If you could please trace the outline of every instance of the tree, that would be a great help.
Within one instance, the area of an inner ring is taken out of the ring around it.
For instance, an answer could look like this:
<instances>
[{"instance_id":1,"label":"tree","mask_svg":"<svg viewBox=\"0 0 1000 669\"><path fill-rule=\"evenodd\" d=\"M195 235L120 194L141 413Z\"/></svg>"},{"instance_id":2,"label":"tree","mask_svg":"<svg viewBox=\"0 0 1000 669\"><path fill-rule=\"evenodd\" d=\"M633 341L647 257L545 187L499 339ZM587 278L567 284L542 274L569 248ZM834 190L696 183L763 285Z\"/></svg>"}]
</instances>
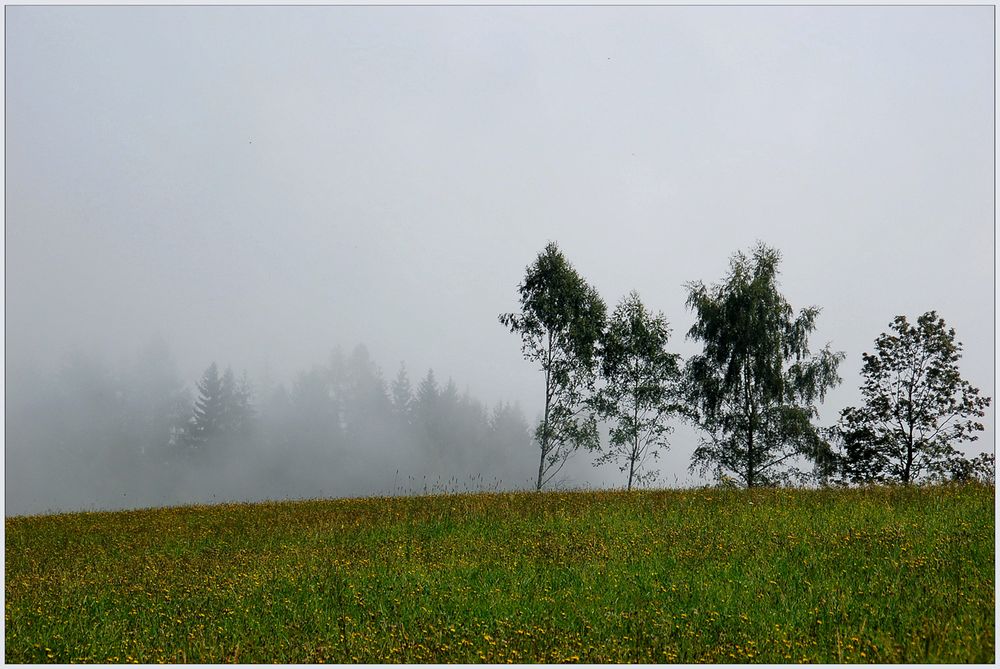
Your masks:
<instances>
[{"instance_id":1,"label":"tree","mask_svg":"<svg viewBox=\"0 0 1000 669\"><path fill-rule=\"evenodd\" d=\"M608 450L594 461L595 466L609 462L620 463L621 472L628 471L627 489L631 490L634 480L639 483L655 478L657 472L643 469L647 456L657 458L660 450L668 447L666 437L673 430L664 422L668 417L684 411L680 388L681 374L678 355L665 350L671 332L662 314L653 315L648 312L634 290L616 307L601 344L601 371L605 384L597 395L597 405L600 416L611 423Z\"/></svg>"},{"instance_id":2,"label":"tree","mask_svg":"<svg viewBox=\"0 0 1000 669\"><path fill-rule=\"evenodd\" d=\"M189 449L196 452L204 449L206 443L221 433L225 422L226 407L222 379L219 375L217 364L213 361L203 374L201 380L197 383L198 397L195 401L192 417L189 422L184 442Z\"/></svg>"},{"instance_id":3,"label":"tree","mask_svg":"<svg viewBox=\"0 0 1000 669\"><path fill-rule=\"evenodd\" d=\"M242 374L241 378L237 381L230 367L227 367L221 379L221 401L223 418L221 426L223 432L229 435L247 436L250 431L254 411L252 403L253 399L253 391L245 372Z\"/></svg>"},{"instance_id":4,"label":"tree","mask_svg":"<svg viewBox=\"0 0 1000 669\"><path fill-rule=\"evenodd\" d=\"M735 474L748 487L777 484L797 474L790 466L802 456L825 468L831 460L829 445L811 421L817 416L816 403L822 400L827 389L839 383L837 369L845 354L830 351L829 344L816 355L809 354L808 341L820 309L812 307L801 310L797 316L778 290L777 279L780 253L759 243L748 257L739 251L731 258L729 274L722 283L707 289L701 282L689 282L687 306L695 312L696 320L687 337L704 343L704 352L691 358L687 367L689 397L700 426L707 434L693 455L691 470L713 471L720 480L726 471Z\"/></svg>"},{"instance_id":5,"label":"tree","mask_svg":"<svg viewBox=\"0 0 1000 669\"><path fill-rule=\"evenodd\" d=\"M383 425L386 417L390 412L390 402L381 370L372 358L366 346L359 344L354 349L341 368L332 373L341 377L335 385L344 399L344 418L349 438L356 439L371 432L370 428Z\"/></svg>"},{"instance_id":6,"label":"tree","mask_svg":"<svg viewBox=\"0 0 1000 669\"><path fill-rule=\"evenodd\" d=\"M436 453L440 447L440 441L439 412L438 408L440 392L433 370L428 368L427 373L418 385L412 405L413 420L416 428L417 440L424 454Z\"/></svg>"},{"instance_id":7,"label":"tree","mask_svg":"<svg viewBox=\"0 0 1000 669\"><path fill-rule=\"evenodd\" d=\"M531 466L523 464L522 454L527 453L533 442L530 427L518 405L499 401L495 406L489 419L487 445L484 450L483 471L492 473L502 480L517 484L529 481L532 474Z\"/></svg>"},{"instance_id":8,"label":"tree","mask_svg":"<svg viewBox=\"0 0 1000 669\"><path fill-rule=\"evenodd\" d=\"M995 485L995 457L993 453L982 453L971 459L960 457L953 459L948 465L945 478L950 482L965 483L976 481L990 485Z\"/></svg>"},{"instance_id":9,"label":"tree","mask_svg":"<svg viewBox=\"0 0 1000 669\"><path fill-rule=\"evenodd\" d=\"M500 323L521 336L523 358L538 363L545 376L545 396L543 417L534 433L541 451L535 490L540 490L561 470L569 456L580 447L592 449L598 446L596 420L589 400L593 391L596 362L595 348L606 318L606 307L599 295L573 268L554 243L550 242L527 269L524 280L519 287L521 310L519 314L507 313L499 315Z\"/></svg>"},{"instance_id":10,"label":"tree","mask_svg":"<svg viewBox=\"0 0 1000 669\"><path fill-rule=\"evenodd\" d=\"M191 399L180 378L168 346L162 338L155 337L142 347L123 376L126 429L129 433L129 441L148 459L160 466L167 460L181 433L190 412Z\"/></svg>"},{"instance_id":11,"label":"tree","mask_svg":"<svg viewBox=\"0 0 1000 669\"><path fill-rule=\"evenodd\" d=\"M427 373L418 386L417 392L414 401L415 408L420 410L426 415L430 415L432 408L437 401L440 391L433 370L429 368Z\"/></svg>"},{"instance_id":12,"label":"tree","mask_svg":"<svg viewBox=\"0 0 1000 669\"><path fill-rule=\"evenodd\" d=\"M391 399L393 412L400 419L403 424L408 424L413 402L413 395L410 381L406 370L405 363L401 362L399 370L396 377L391 385Z\"/></svg>"},{"instance_id":13,"label":"tree","mask_svg":"<svg viewBox=\"0 0 1000 669\"><path fill-rule=\"evenodd\" d=\"M288 418L285 422L288 443L301 455L315 465L314 469L328 466L334 454L344 448L346 440L344 432L343 409L343 395L334 380L331 368L314 364L310 370L298 373L292 385L289 399Z\"/></svg>"},{"instance_id":14,"label":"tree","mask_svg":"<svg viewBox=\"0 0 1000 669\"><path fill-rule=\"evenodd\" d=\"M963 478L967 468L962 462L965 458L954 448L957 443L976 440L984 427L975 419L983 416L991 400L961 377L958 368L962 345L955 341L955 334L933 310L919 317L913 326L902 316L896 316L890 325L894 334L882 333L875 341L875 353L863 353L861 393L865 403L863 407L848 407L842 411L837 430L841 441L841 469L844 479L851 482L896 481L907 484L926 476L933 478Z\"/></svg>"},{"instance_id":15,"label":"tree","mask_svg":"<svg viewBox=\"0 0 1000 669\"><path fill-rule=\"evenodd\" d=\"M206 370L197 385L199 395L195 402L192 416L188 423L184 441L187 448L194 452L205 451L210 442L222 443L223 438L239 437L246 438L249 434L253 413L251 388L245 374L240 381L236 380L231 368L227 367L220 377L217 364L213 361Z\"/></svg>"},{"instance_id":16,"label":"tree","mask_svg":"<svg viewBox=\"0 0 1000 669\"><path fill-rule=\"evenodd\" d=\"M357 450L358 454L351 463L358 471L367 467L377 468L376 460L381 457L380 452L392 440L395 429L386 384L381 370L372 358L366 346L360 344L355 347L338 372L333 372L341 378L334 383L342 399L344 434L350 448Z\"/></svg>"}]
</instances>

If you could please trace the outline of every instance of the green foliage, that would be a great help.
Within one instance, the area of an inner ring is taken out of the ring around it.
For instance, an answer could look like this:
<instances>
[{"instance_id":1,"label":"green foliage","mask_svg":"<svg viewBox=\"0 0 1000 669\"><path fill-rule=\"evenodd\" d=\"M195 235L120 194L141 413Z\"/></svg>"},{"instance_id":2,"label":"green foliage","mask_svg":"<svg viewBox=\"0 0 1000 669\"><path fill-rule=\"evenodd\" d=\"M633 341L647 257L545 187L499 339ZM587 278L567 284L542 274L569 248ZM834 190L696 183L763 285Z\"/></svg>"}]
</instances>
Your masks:
<instances>
[{"instance_id":1,"label":"green foliage","mask_svg":"<svg viewBox=\"0 0 1000 669\"><path fill-rule=\"evenodd\" d=\"M806 458L825 470L831 461L830 448L811 421L817 416L816 404L824 398L826 390L840 382L836 371L845 354L825 348L811 356L807 343L819 312L815 306L801 310L797 316L778 290L777 278L780 253L759 243L749 257L738 251L731 260L729 274L723 282L708 289L700 281L689 283L687 305L695 312L696 320L687 337L704 343L704 352L688 361L689 398L707 435L694 453L691 468L722 475L731 471L748 487L772 485L789 480L798 473L789 467L797 459Z\"/></svg>"},{"instance_id":2,"label":"green foliage","mask_svg":"<svg viewBox=\"0 0 1000 669\"><path fill-rule=\"evenodd\" d=\"M890 325L894 334L882 333L875 341L875 354L864 353L861 390L865 406L844 408L837 430L841 443L840 463L843 478L850 482L892 481L908 483L924 478L961 480L973 476L986 476L990 462L968 462L954 446L960 442L977 440L976 432L985 429L976 419L983 416L991 398L979 396L979 390L961 377L958 368L962 345L955 341L955 333L933 310L919 317L914 326L903 316L897 316Z\"/></svg>"},{"instance_id":3,"label":"green foliage","mask_svg":"<svg viewBox=\"0 0 1000 669\"><path fill-rule=\"evenodd\" d=\"M947 468L947 479L957 483L981 482L992 485L995 481L995 455L991 453L982 453L971 459L960 457L952 459Z\"/></svg>"},{"instance_id":4,"label":"green foliage","mask_svg":"<svg viewBox=\"0 0 1000 669\"><path fill-rule=\"evenodd\" d=\"M634 481L641 483L654 480L658 472L644 468L647 457L657 458L660 450L668 447L667 436L673 429L664 422L670 417L684 411L680 388L681 374L678 355L666 350L670 332L663 314L649 314L634 290L618 304L612 316L600 346L601 370L604 385L597 394L596 403L600 416L611 423L608 449L594 461L595 466L610 462L618 463L622 472L628 471L627 489L631 489Z\"/></svg>"},{"instance_id":5,"label":"green foliage","mask_svg":"<svg viewBox=\"0 0 1000 669\"><path fill-rule=\"evenodd\" d=\"M9 663L232 663L557 663L991 663L995 661L994 487L974 485L810 490L691 490L622 492L454 495L216 506L16 518L5 520L5 660Z\"/></svg>"},{"instance_id":6,"label":"green foliage","mask_svg":"<svg viewBox=\"0 0 1000 669\"><path fill-rule=\"evenodd\" d=\"M545 376L545 400L543 417L534 434L541 449L536 489L540 490L557 475L570 455L579 448L593 449L598 446L597 426L590 402L595 379L596 349L606 318L606 307L596 290L589 286L570 264L555 244L550 242L532 265L527 267L525 277L519 288L521 313L506 313L499 316L500 322L522 338L522 353L527 360L538 363Z\"/></svg>"}]
</instances>

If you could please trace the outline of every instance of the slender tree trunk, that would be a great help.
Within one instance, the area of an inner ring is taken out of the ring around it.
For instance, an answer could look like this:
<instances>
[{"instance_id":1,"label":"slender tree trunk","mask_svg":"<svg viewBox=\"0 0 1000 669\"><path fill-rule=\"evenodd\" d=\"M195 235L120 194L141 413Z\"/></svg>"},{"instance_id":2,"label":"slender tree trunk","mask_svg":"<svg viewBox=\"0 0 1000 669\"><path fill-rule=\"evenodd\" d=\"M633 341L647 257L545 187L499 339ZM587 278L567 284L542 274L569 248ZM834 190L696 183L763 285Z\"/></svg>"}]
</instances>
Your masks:
<instances>
[{"instance_id":1,"label":"slender tree trunk","mask_svg":"<svg viewBox=\"0 0 1000 669\"><path fill-rule=\"evenodd\" d=\"M631 491L635 468L635 464L639 454L639 446L638 411L638 391L636 386L633 390L635 400L635 404L633 414L633 428L635 431L633 438L633 449L631 453L629 474L627 490Z\"/></svg>"},{"instance_id":2,"label":"slender tree trunk","mask_svg":"<svg viewBox=\"0 0 1000 669\"><path fill-rule=\"evenodd\" d=\"M551 352L552 340L551 332L548 333L548 349L546 361L545 376L546 381L545 386L545 403L543 419L540 460L536 485L536 491L541 492L545 459L548 453L549 439L549 417L551 397L551 372L552 356Z\"/></svg>"},{"instance_id":3,"label":"slender tree trunk","mask_svg":"<svg viewBox=\"0 0 1000 669\"><path fill-rule=\"evenodd\" d=\"M746 476L747 488L753 488L756 484L755 480L756 474L754 467L754 447L755 415L751 394L751 387L749 379L749 375L744 368L745 397L747 421L747 436L748 440L747 445L747 472Z\"/></svg>"},{"instance_id":4,"label":"slender tree trunk","mask_svg":"<svg viewBox=\"0 0 1000 669\"><path fill-rule=\"evenodd\" d=\"M751 394L751 375L747 368L747 363L744 361L741 368L741 374L743 383L744 405L744 414L746 418L747 444L745 479L746 485L748 489L753 488L755 484L754 455L754 433L755 429L754 420L754 411Z\"/></svg>"},{"instance_id":5,"label":"slender tree trunk","mask_svg":"<svg viewBox=\"0 0 1000 669\"><path fill-rule=\"evenodd\" d=\"M907 446L906 459L903 474L903 483L908 485L911 481L911 471L913 459L913 442L912 427L911 425L907 441Z\"/></svg>"},{"instance_id":6,"label":"slender tree trunk","mask_svg":"<svg viewBox=\"0 0 1000 669\"><path fill-rule=\"evenodd\" d=\"M548 424L549 402L546 400L545 412L543 420L543 430L540 454L540 460L536 485L536 491L541 491L542 485L542 480L544 469L545 458L547 454L548 428Z\"/></svg>"},{"instance_id":7,"label":"slender tree trunk","mask_svg":"<svg viewBox=\"0 0 1000 669\"><path fill-rule=\"evenodd\" d=\"M545 459L547 455L548 449L549 432L548 428L550 401L548 396L549 374L547 370L546 375L546 397L543 421L543 425L538 474L536 485L536 491L541 491Z\"/></svg>"},{"instance_id":8,"label":"slender tree trunk","mask_svg":"<svg viewBox=\"0 0 1000 669\"><path fill-rule=\"evenodd\" d=\"M635 451L633 451L633 456L630 460L630 466L627 490L631 490L633 479L634 474L635 462L636 458Z\"/></svg>"},{"instance_id":9,"label":"slender tree trunk","mask_svg":"<svg viewBox=\"0 0 1000 669\"><path fill-rule=\"evenodd\" d=\"M627 490L631 490L635 470L635 466L639 453L639 438L638 415L639 410L638 405L638 380L634 380L632 389L633 401L633 421L632 426L634 431L633 440L633 449L631 453L629 474ZM634 370L638 366L634 356L632 362Z\"/></svg>"},{"instance_id":10,"label":"slender tree trunk","mask_svg":"<svg viewBox=\"0 0 1000 669\"><path fill-rule=\"evenodd\" d=\"M908 427L906 459L903 474L903 483L907 485L911 482L911 471L913 459L913 423L912 384L908 388L907 419Z\"/></svg>"}]
</instances>

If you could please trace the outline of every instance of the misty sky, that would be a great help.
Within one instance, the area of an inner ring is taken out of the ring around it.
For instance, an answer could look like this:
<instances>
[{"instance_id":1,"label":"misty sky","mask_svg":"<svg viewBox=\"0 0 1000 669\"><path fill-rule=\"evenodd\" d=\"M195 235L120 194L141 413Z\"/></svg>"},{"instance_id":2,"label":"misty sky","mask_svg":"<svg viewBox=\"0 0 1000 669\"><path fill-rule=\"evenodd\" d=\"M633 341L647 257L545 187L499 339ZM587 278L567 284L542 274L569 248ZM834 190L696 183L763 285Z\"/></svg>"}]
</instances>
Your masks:
<instances>
[{"instance_id":1,"label":"misty sky","mask_svg":"<svg viewBox=\"0 0 1000 669\"><path fill-rule=\"evenodd\" d=\"M18 394L17 369L51 366L74 348L124 360L156 334L168 342L190 387L212 360L286 383L294 372L363 341L390 379L403 359L415 380L429 367L486 401L517 400L530 420L542 409L543 381L496 315L516 308L516 285L545 243L553 239L611 307L632 288L672 323L674 349L686 356L698 350L683 337L694 320L684 306L687 280L719 281L733 252L760 240L782 250L782 288L794 307L822 307L812 344L846 351L842 385L827 396L821 418L831 424L842 407L859 402L861 356L894 317L936 309L964 342L964 377L993 397L994 339L993 7L6 7L6 356L8 397ZM685 473L696 433L680 429L662 468L666 482ZM621 485L615 468L592 471L583 455L573 471L578 482ZM969 452L993 448L993 407L984 419L989 429Z\"/></svg>"}]
</instances>

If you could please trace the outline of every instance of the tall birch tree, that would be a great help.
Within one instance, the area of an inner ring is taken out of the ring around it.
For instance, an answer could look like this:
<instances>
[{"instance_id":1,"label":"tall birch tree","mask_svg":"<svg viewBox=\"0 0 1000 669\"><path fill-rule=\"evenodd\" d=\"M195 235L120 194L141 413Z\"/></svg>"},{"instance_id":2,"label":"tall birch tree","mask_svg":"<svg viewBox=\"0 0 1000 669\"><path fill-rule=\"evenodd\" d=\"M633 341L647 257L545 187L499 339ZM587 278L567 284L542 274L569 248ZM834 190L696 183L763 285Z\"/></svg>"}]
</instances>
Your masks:
<instances>
[{"instance_id":1,"label":"tall birch tree","mask_svg":"<svg viewBox=\"0 0 1000 669\"><path fill-rule=\"evenodd\" d=\"M572 267L555 243L550 242L527 269L518 290L521 308L520 313L504 313L499 316L500 323L521 336L524 359L537 363L544 376L544 412L534 434L540 450L536 487L539 491L561 471L568 458L579 448L594 449L599 443L596 420L591 400L594 389L597 356L595 349L606 319L606 307L599 295Z\"/></svg>"}]
</instances>

